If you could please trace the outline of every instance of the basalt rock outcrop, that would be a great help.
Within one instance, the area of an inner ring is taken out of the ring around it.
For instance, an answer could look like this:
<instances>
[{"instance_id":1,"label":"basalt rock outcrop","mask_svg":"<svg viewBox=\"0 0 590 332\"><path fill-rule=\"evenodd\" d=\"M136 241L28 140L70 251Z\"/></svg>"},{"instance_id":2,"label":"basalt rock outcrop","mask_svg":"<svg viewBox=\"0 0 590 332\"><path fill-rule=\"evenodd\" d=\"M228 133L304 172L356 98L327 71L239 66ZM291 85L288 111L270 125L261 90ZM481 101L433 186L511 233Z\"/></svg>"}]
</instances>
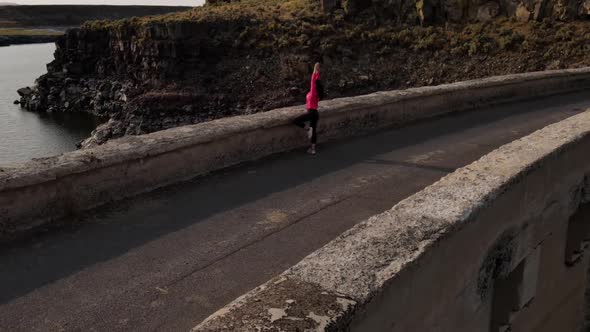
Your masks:
<instances>
[{"instance_id":1,"label":"basalt rock outcrop","mask_svg":"<svg viewBox=\"0 0 590 332\"><path fill-rule=\"evenodd\" d=\"M361 0L321 0L322 9L326 12L342 9L348 13L356 13L368 7L372 7L380 11L394 8L415 7L419 21L423 24L446 22L486 21L499 16L514 17L522 21L535 20L541 20L547 18L563 20L571 20L588 15L588 0L582 0L465 0L418 0L414 1L392 0L375 0L371 1Z\"/></svg>"},{"instance_id":2,"label":"basalt rock outcrop","mask_svg":"<svg viewBox=\"0 0 590 332\"><path fill-rule=\"evenodd\" d=\"M122 135L137 135L181 125L202 122L221 117L265 111L278 107L302 103L308 88L308 75L315 61L323 62L323 77L330 98L406 87L435 84L509 73L590 65L590 21L559 22L563 19L584 19L584 3L573 0L547 0L539 7L534 1L453 3L392 0L374 1L369 5L353 0L337 2L326 12L319 1L313 4L305 0L251 0L251 1L211 4L182 13L147 19L138 18L120 21L87 23L81 28L68 31L56 44L55 60L48 65L48 73L39 78L31 94L21 97L21 106L33 111L66 112L89 112L109 119L82 146L91 146ZM421 27L428 20L433 26ZM525 18L531 22L518 22Z\"/></svg>"}]
</instances>

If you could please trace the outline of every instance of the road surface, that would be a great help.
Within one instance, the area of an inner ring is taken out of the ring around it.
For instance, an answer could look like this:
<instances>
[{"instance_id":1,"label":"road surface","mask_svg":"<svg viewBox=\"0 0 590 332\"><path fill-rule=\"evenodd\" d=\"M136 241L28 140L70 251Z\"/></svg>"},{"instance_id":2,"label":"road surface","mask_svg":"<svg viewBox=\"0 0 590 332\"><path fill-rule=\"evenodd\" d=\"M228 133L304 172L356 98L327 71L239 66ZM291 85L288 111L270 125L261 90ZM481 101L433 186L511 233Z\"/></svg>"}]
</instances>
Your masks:
<instances>
[{"instance_id":1,"label":"road surface","mask_svg":"<svg viewBox=\"0 0 590 332\"><path fill-rule=\"evenodd\" d=\"M0 249L0 331L186 331L230 301L280 273L355 224L387 209L457 168L469 163L503 144L590 107L590 94L577 93L463 113L416 124L405 128L320 146L318 156L308 156L300 150L244 165L96 210L69 222L74 224L39 235L33 239Z\"/></svg>"}]
</instances>

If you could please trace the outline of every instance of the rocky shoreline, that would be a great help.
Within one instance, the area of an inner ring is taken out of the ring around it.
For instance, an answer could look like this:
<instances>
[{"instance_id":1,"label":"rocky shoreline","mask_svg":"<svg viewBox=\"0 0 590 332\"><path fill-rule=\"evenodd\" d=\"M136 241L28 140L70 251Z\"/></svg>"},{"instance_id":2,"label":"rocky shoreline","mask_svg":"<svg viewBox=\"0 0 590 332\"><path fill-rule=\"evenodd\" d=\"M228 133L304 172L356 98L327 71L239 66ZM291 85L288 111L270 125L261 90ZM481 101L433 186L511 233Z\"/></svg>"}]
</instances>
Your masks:
<instances>
[{"instance_id":1,"label":"rocky shoreline","mask_svg":"<svg viewBox=\"0 0 590 332\"><path fill-rule=\"evenodd\" d=\"M80 29L73 29L58 39L55 60L48 65L48 73L39 78L33 89L20 91L22 107L35 112L86 112L110 119L98 128L80 146L90 147L124 135L138 135L178 126L203 122L222 117L260 112L279 107L303 103L311 67L315 61L323 62L323 78L330 98L355 95L377 91L438 84L489 76L542 70L590 66L590 21L577 21L581 16L551 6L560 18L572 15L568 22L557 21L547 5L542 23L524 14L524 8L510 18L501 17L500 11L477 16L482 22L445 23L428 26L415 25L427 17L429 21L440 21L441 17L424 15L429 11L401 11L384 4L378 8L355 8L352 17L345 9L331 8L329 12L323 12L319 2L316 8L290 8L290 17L280 4L299 4L298 0L285 1L261 0L258 8L254 2L221 4L149 21L133 20L88 23Z\"/></svg>"},{"instance_id":2,"label":"rocky shoreline","mask_svg":"<svg viewBox=\"0 0 590 332\"><path fill-rule=\"evenodd\" d=\"M53 73L41 77L34 88L27 87L17 90L21 100L14 102L19 104L25 109L35 112L86 112L103 119L109 119L105 123L97 128L88 139L80 143L79 147L86 148L101 144L112 138L121 137L125 135L138 135L189 124L199 123L212 119L200 114L194 114L190 99L194 97L190 94L169 93L163 92L149 93L147 89L139 84L131 81L116 81L109 79L91 79L64 77L60 74Z\"/></svg>"}]
</instances>

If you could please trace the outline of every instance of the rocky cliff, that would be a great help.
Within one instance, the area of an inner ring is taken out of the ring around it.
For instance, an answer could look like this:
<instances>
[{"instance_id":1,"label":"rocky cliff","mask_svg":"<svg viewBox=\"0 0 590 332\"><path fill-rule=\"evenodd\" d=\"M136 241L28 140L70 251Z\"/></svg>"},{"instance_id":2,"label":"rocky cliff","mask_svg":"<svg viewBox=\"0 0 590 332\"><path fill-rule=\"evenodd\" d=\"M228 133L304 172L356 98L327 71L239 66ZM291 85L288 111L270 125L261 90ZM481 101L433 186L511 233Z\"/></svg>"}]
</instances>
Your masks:
<instances>
[{"instance_id":1,"label":"rocky cliff","mask_svg":"<svg viewBox=\"0 0 590 332\"><path fill-rule=\"evenodd\" d=\"M329 98L381 90L442 83L499 74L590 65L590 23L586 19L585 3L569 0L567 8L578 6L571 22L561 22L566 16L555 14L563 3L545 1L542 13L551 13L541 22L535 21L543 16L534 15L535 4L517 0L516 7L532 8L526 20L515 11L507 11L508 5L497 3L499 9L482 14L487 3L478 2L477 8L463 2L454 5L442 2L425 4L418 1L375 0L370 6L358 6L351 0L331 5L309 0L246 0L207 6L187 12L152 18L90 23L69 32L58 41L54 60L32 90L21 90L22 106L33 111L89 112L109 118L109 122L98 128L83 145L90 146L127 134L141 134L181 125L195 123L225 116L265 111L280 106L302 103L307 88L309 71L316 60L322 62ZM449 6L461 11L463 16L451 17ZM433 26L420 27L430 21Z\"/></svg>"},{"instance_id":2,"label":"rocky cliff","mask_svg":"<svg viewBox=\"0 0 590 332\"><path fill-rule=\"evenodd\" d=\"M589 15L590 1L586 0L417 0L413 1L393 0L375 0L371 1L361 0L321 0L322 8L328 12L338 9L342 9L349 13L356 13L370 7L380 11L389 11L409 6L416 9L418 20L423 24L450 22L456 23L461 22L486 21L499 16L512 17L522 21L549 19L554 19L566 21L584 17Z\"/></svg>"}]
</instances>

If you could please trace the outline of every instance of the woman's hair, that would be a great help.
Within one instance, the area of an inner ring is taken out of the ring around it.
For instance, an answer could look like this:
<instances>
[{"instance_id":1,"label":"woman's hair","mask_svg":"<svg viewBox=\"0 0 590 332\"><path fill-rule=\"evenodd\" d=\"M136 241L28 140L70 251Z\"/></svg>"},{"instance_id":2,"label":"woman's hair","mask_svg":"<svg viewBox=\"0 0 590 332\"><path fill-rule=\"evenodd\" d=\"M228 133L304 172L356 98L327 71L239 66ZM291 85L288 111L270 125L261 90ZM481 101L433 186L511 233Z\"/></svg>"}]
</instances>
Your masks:
<instances>
[{"instance_id":1,"label":"woman's hair","mask_svg":"<svg viewBox=\"0 0 590 332\"><path fill-rule=\"evenodd\" d=\"M319 72L320 70L320 63L318 62L319 63L315 63L314 68L314 72Z\"/></svg>"}]
</instances>

